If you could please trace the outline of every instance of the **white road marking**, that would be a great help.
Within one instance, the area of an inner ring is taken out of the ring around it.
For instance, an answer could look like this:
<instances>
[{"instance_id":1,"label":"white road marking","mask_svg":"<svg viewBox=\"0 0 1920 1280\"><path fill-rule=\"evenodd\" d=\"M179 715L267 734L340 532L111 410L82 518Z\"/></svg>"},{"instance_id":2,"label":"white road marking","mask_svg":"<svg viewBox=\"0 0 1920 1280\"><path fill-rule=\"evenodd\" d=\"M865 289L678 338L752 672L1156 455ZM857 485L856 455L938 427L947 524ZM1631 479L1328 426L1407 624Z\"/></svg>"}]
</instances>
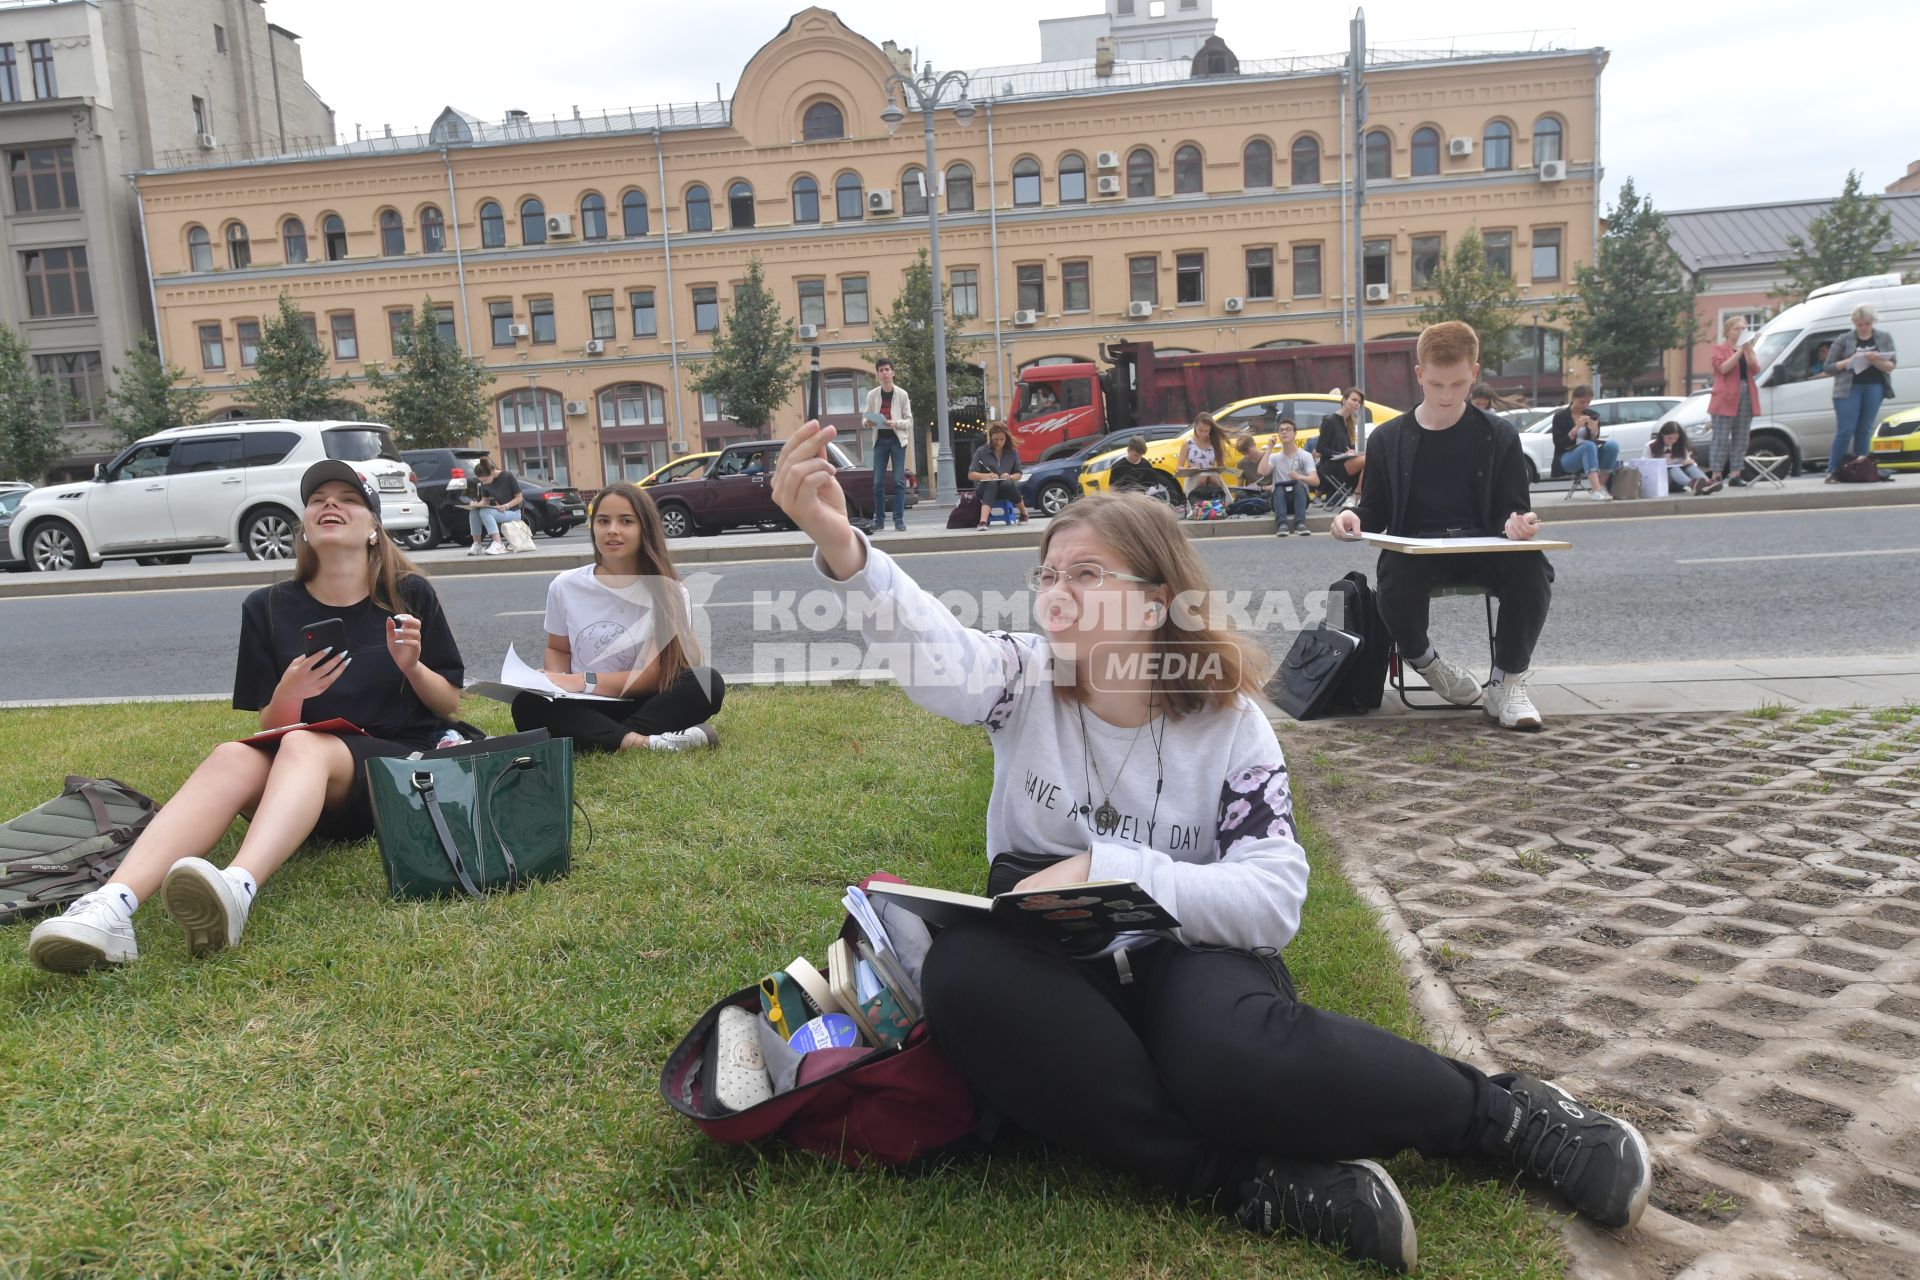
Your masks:
<instances>
[{"instance_id":1,"label":"white road marking","mask_svg":"<svg viewBox=\"0 0 1920 1280\"><path fill-rule=\"evenodd\" d=\"M1673 562L1678 565L1691 565L1760 562L1872 556L1908 555L1915 554L1911 548L1895 549L1854 550L1816 553L1789 553L1766 555L1687 559L1680 559Z\"/></svg>"}]
</instances>

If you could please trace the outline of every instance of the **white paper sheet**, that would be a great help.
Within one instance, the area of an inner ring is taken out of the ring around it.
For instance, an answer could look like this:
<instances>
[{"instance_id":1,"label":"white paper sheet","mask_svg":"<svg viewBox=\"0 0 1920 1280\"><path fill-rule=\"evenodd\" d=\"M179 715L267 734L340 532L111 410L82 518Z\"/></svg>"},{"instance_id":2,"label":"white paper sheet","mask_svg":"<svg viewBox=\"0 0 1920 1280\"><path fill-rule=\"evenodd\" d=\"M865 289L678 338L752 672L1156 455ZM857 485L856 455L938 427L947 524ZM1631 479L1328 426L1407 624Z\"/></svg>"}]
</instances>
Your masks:
<instances>
[{"instance_id":1,"label":"white paper sheet","mask_svg":"<svg viewBox=\"0 0 1920 1280\"><path fill-rule=\"evenodd\" d=\"M1524 541L1511 540L1504 537L1477 536L1444 538L1420 538L1399 536L1382 533L1364 533L1363 538L1371 544L1385 548L1415 553L1506 551L1534 550L1538 551L1570 549L1568 542L1540 538Z\"/></svg>"},{"instance_id":2,"label":"white paper sheet","mask_svg":"<svg viewBox=\"0 0 1920 1280\"><path fill-rule=\"evenodd\" d=\"M612 702L621 700L603 695L570 692L560 689L544 673L529 666L518 655L511 644L502 665L499 682L477 681L468 684L465 691L501 701L511 702L518 693L530 691L551 697L570 700Z\"/></svg>"}]
</instances>

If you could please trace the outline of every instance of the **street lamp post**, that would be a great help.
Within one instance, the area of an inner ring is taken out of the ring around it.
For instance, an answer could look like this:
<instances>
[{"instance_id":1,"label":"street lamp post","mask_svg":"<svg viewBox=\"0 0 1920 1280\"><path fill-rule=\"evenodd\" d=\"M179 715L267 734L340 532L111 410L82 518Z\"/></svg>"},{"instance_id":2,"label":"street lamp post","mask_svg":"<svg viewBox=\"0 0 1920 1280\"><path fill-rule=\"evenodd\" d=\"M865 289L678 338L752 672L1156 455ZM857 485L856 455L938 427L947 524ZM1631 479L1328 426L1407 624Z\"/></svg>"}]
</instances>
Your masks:
<instances>
[{"instance_id":1,"label":"street lamp post","mask_svg":"<svg viewBox=\"0 0 1920 1280\"><path fill-rule=\"evenodd\" d=\"M966 96L970 77L957 70L936 78L932 64L927 62L918 77L898 74L890 75L886 88L888 102L880 117L891 136L906 117L901 103L922 114L925 152L924 188L930 237L931 308L937 439L935 450L935 485L939 501L953 502L957 494L957 481L952 450L946 360L946 321L938 228L938 189L935 177L938 170L934 134L935 113L950 88L957 88L957 100L953 105L955 120L963 127L970 125L976 110Z\"/></svg>"}]
</instances>

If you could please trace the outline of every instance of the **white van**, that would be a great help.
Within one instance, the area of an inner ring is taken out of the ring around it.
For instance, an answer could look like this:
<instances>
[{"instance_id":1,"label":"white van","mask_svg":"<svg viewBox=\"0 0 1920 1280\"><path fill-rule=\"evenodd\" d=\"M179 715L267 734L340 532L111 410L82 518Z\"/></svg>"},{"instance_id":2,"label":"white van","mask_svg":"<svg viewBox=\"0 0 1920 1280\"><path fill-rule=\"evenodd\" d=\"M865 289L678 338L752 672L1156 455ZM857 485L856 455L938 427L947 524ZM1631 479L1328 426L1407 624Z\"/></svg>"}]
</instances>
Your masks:
<instances>
[{"instance_id":1,"label":"white van","mask_svg":"<svg viewBox=\"0 0 1920 1280\"><path fill-rule=\"evenodd\" d=\"M1755 406L1755 418L1766 417L1776 432L1785 432L1796 470L1825 465L1836 429L1831 377L1822 368L1827 346L1852 328L1851 315L1861 305L1874 311L1876 328L1892 336L1898 360L1879 418L1920 405L1920 285L1902 285L1897 273L1849 280L1815 290L1806 301L1782 311L1762 328L1754 350L1759 363L1760 403ZM1771 452L1758 446L1757 433L1752 452Z\"/></svg>"}]
</instances>

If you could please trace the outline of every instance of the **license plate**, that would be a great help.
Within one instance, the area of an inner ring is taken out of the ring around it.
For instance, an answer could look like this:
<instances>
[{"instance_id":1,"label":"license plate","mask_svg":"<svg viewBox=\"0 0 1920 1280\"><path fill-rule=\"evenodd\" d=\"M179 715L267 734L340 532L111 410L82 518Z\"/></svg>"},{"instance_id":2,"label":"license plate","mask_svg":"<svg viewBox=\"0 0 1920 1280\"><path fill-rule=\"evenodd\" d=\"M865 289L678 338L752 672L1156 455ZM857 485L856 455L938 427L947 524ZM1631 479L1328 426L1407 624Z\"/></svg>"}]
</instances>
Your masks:
<instances>
[{"instance_id":1,"label":"license plate","mask_svg":"<svg viewBox=\"0 0 1920 1280\"><path fill-rule=\"evenodd\" d=\"M1885 440L1876 440L1871 443L1872 452L1900 452L1902 442L1898 439L1887 439Z\"/></svg>"},{"instance_id":2,"label":"license plate","mask_svg":"<svg viewBox=\"0 0 1920 1280\"><path fill-rule=\"evenodd\" d=\"M378 489L383 492L394 492L401 491L404 487L404 478L398 475L386 474L378 477Z\"/></svg>"}]
</instances>

